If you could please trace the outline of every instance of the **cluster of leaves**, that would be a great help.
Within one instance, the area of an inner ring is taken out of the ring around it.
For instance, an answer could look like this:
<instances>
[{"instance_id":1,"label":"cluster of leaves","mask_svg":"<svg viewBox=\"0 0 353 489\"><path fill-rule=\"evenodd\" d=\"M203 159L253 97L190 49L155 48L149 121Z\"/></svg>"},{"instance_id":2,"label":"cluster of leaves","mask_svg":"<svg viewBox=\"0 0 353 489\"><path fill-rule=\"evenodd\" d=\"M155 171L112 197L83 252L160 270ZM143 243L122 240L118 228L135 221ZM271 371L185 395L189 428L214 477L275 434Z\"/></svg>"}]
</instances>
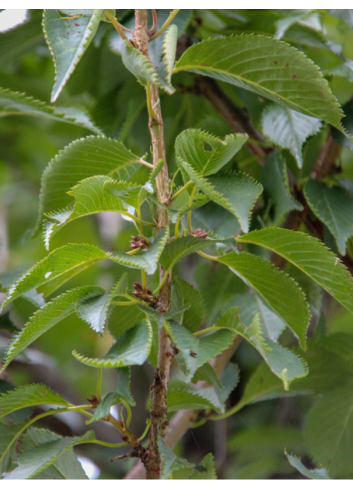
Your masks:
<instances>
[{"instance_id":1,"label":"cluster of leaves","mask_svg":"<svg viewBox=\"0 0 353 489\"><path fill-rule=\"evenodd\" d=\"M187 409L199 410L201 421L223 419L260 401L304 396L311 401L321 396L309 413L306 430L307 452L319 469L307 470L298 459L288 454L289 463L309 478L352 478L350 435L352 423L352 332L329 334L322 311L322 290L351 314L353 310L353 279L339 257L349 264L353 229L350 218L353 203L350 167L352 143L350 136L351 103L343 107L346 118L333 91L353 92L349 53L342 46L352 35L352 27L338 12L222 11L181 12L163 34L150 42L151 61L114 30L108 19L116 14L133 31L133 12L96 10L44 10L43 30L54 61L56 74L51 103L72 86L73 95L98 58L102 75L92 74L87 90L96 101L91 107L96 124L86 108L51 106L8 88L0 90L1 115L31 115L96 134L72 140L51 159L41 179L39 218L31 236L37 236L42 226L46 256L28 270L3 273L0 278L6 297L2 307L28 301L37 308L19 331L7 314L1 316L0 327L13 334L4 352L2 372L32 344L68 317L83 320L93 332L103 336L108 329L115 342L109 347L86 349L77 341L72 360L98 370L97 401L76 406L40 383L15 388L1 380L0 417L0 469L7 479L42 478L82 478L84 474L72 450L75 445L94 444L117 448L126 444L98 441L93 430L75 437L64 437L31 426L42 418L62 412L77 411L90 419L86 422L109 420L111 407L119 404L128 412L122 423L128 430L134 401L130 388L131 366L157 365L159 328L166 328L175 349L178 366L168 386L168 414ZM220 82L230 98L245 106L256 129L263 132L258 146L264 148L260 161L248 151L251 141L245 133L230 134L225 122L201 103L194 87L202 75ZM165 112L170 200L164 204L157 200L156 180L163 166L149 164L147 118L143 136L140 124L147 112L142 86L160 85L162 107ZM70 231L88 216L115 212L127 221L126 234L138 233L133 250L127 251L127 244L109 247L74 241ZM227 400L239 382L239 368L232 363L218 376L211 362L241 336L264 360L242 382L242 391L234 406L227 410ZM215 478L214 461L209 453L197 466L176 455L160 438L159 443L164 479L182 470L192 478ZM14 54L4 54L6 64L31 51L40 41L36 14L26 23L0 36L0 45L8 43ZM115 284L104 288L77 278L102 261L115 268ZM159 265L172 274L171 309L163 312L155 307L162 284L158 278ZM101 398L101 376L105 369L117 369L117 386ZM193 285L182 267L184 258L196 253L200 256ZM175 61L178 37L189 34L198 40ZM230 450L245 450L247 442L254 449L264 432L256 439L232 439ZM156 231L155 215L160 207L169 213L170 225ZM280 442L281 458L284 447L297 449L296 434L290 433L288 446ZM126 112L122 115L108 109L113 96ZM33 416L32 408L41 405L59 406ZM156 31L161 28L169 12L159 11ZM297 216L299 224L288 229L288 214ZM338 154L345 158L340 176L335 162ZM142 285L133 295L136 273L140 273ZM7 77L12 88L18 83L10 68ZM276 469L266 459L267 475ZM306 340L310 322L316 329ZM331 30L343 39L324 36ZM206 381L208 386L199 390L198 381ZM268 440L278 435L269 429ZM347 84L335 86L336 78ZM122 102L129 98L127 110Z\"/></svg>"}]
</instances>

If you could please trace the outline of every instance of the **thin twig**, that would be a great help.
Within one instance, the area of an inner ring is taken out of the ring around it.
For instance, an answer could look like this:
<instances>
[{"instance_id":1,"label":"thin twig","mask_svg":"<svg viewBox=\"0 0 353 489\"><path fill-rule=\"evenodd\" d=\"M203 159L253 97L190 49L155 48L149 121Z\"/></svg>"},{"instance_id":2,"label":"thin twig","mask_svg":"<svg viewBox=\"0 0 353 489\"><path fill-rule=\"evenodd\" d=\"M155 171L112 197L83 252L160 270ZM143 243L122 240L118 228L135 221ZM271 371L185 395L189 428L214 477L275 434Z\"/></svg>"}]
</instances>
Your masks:
<instances>
[{"instance_id":1,"label":"thin twig","mask_svg":"<svg viewBox=\"0 0 353 489\"><path fill-rule=\"evenodd\" d=\"M129 40L128 39L125 33L124 34L123 26L119 24L117 20L112 16L110 12L106 10L105 13L106 17L108 18L122 38L122 39L127 40Z\"/></svg>"},{"instance_id":2,"label":"thin twig","mask_svg":"<svg viewBox=\"0 0 353 489\"><path fill-rule=\"evenodd\" d=\"M170 14L166 21L160 29L153 35L152 35L150 39L151 41L155 39L161 35L167 28L170 24L176 15L179 13L180 9L174 9Z\"/></svg>"}]
</instances>

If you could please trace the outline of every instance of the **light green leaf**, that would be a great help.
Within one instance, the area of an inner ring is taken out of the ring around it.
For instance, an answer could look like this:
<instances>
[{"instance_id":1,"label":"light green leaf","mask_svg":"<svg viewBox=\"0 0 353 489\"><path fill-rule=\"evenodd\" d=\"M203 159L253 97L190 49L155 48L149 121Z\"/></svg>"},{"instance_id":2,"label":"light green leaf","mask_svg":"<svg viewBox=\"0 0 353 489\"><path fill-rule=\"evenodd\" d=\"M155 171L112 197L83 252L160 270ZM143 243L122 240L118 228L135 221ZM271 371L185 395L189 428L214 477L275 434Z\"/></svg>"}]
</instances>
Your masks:
<instances>
[{"instance_id":1,"label":"light green leaf","mask_svg":"<svg viewBox=\"0 0 353 489\"><path fill-rule=\"evenodd\" d=\"M352 220L353 206L353 198L347 194L343 188L337 186L330 188L324 183L315 180L309 180L304 187L304 191L307 202L314 213L323 223L325 223L335 238L339 250L342 255L346 255L346 245L348 238L353 235L353 224Z\"/></svg>"},{"instance_id":2,"label":"light green leaf","mask_svg":"<svg viewBox=\"0 0 353 489\"><path fill-rule=\"evenodd\" d=\"M110 414L110 408L115 405L121 403L122 397L116 392L111 392L106 395L98 405L94 413L92 418L85 422L87 425L92 423L96 421L102 420Z\"/></svg>"},{"instance_id":3,"label":"light green leaf","mask_svg":"<svg viewBox=\"0 0 353 489\"><path fill-rule=\"evenodd\" d=\"M189 164L178 158L178 162L186 172L190 178L203 193L213 201L226 209L237 217L244 232L248 232L251 212L257 199L262 191L262 186L250 177L240 172L230 172L213 175L206 179L200 176Z\"/></svg>"},{"instance_id":4,"label":"light green leaf","mask_svg":"<svg viewBox=\"0 0 353 489\"><path fill-rule=\"evenodd\" d=\"M269 366L272 372L282 380L285 390L288 390L291 382L295 379L303 377L307 375L308 371L306 363L298 356L290 350L283 347L274 341L264 335L261 327L258 313L254 316L250 324L246 326L239 321L239 307L234 307L227 310L219 320L215 327L222 327L234 329L239 334L245 338L260 354Z\"/></svg>"},{"instance_id":5,"label":"light green leaf","mask_svg":"<svg viewBox=\"0 0 353 489\"><path fill-rule=\"evenodd\" d=\"M0 394L0 418L1 418L13 412L26 407L47 404L51 404L59 406L70 406L70 403L64 399L59 395L54 393L49 387L41 384L33 384L31 385L25 385L20 387L5 394Z\"/></svg>"},{"instance_id":6,"label":"light green leaf","mask_svg":"<svg viewBox=\"0 0 353 489\"><path fill-rule=\"evenodd\" d=\"M198 368L216 356L231 345L235 336L235 332L231 330L223 329L209 333L199 339L193 335L185 328L172 319L165 325L173 342L179 349L185 363L187 375L187 381L190 381Z\"/></svg>"},{"instance_id":7,"label":"light green leaf","mask_svg":"<svg viewBox=\"0 0 353 489\"><path fill-rule=\"evenodd\" d=\"M32 97L29 97L22 93L17 92L13 92L7 89L0 88L0 117L15 115L29 115L43 117L59 122L63 122L81 127L101 135L101 131L92 122L89 114L84 108L68 107L56 107L48 106L43 102L36 100Z\"/></svg>"},{"instance_id":8,"label":"light green leaf","mask_svg":"<svg viewBox=\"0 0 353 489\"><path fill-rule=\"evenodd\" d=\"M310 479L317 480L325 480L330 479L330 478L326 470L322 468L320 469L309 469L304 466L299 458L295 457L297 456L289 455L285 450L285 454L291 466L292 466L298 470L301 474Z\"/></svg>"},{"instance_id":9,"label":"light green leaf","mask_svg":"<svg viewBox=\"0 0 353 489\"><path fill-rule=\"evenodd\" d=\"M55 69L55 82L51 97L51 102L55 102L62 90L64 86L91 42L98 28L104 9L92 9L89 15L75 16L71 18L61 16L58 10L54 9L45 9L43 17L43 27L45 36L54 61Z\"/></svg>"},{"instance_id":10,"label":"light green leaf","mask_svg":"<svg viewBox=\"0 0 353 489\"><path fill-rule=\"evenodd\" d=\"M79 437L65 437L49 442L48 442L27 450L18 456L18 460L19 466L5 477L6 480L23 479L32 479L54 463L62 456L76 445L89 442L95 439L95 434L92 430Z\"/></svg>"},{"instance_id":11,"label":"light green leaf","mask_svg":"<svg viewBox=\"0 0 353 489\"><path fill-rule=\"evenodd\" d=\"M152 84L158 84L158 76L154 69L150 60L138 49L133 46L129 41L125 40L122 45L122 59L125 66L137 79L144 87L148 82Z\"/></svg>"},{"instance_id":12,"label":"light green leaf","mask_svg":"<svg viewBox=\"0 0 353 489\"><path fill-rule=\"evenodd\" d=\"M266 107L262 115L262 127L263 133L272 143L290 151L296 160L299 168L302 168L303 164L302 147L307 138L317 133L321 127L321 123L319 119L307 116L296 111L280 105L272 104Z\"/></svg>"},{"instance_id":13,"label":"light green leaf","mask_svg":"<svg viewBox=\"0 0 353 489\"><path fill-rule=\"evenodd\" d=\"M81 465L74 453L73 450L67 452L41 473L34 477L34 479L64 479L77 480L88 479L88 478ZM21 439L21 452L25 451L36 446L53 441L61 439L61 436L44 429L39 429L30 427Z\"/></svg>"},{"instance_id":14,"label":"light green leaf","mask_svg":"<svg viewBox=\"0 0 353 489\"><path fill-rule=\"evenodd\" d=\"M285 390L289 390L289 386L293 380L305 377L308 373L308 368L306 362L300 357L289 349L283 347L275 341L268 339L264 340L267 347L267 352L265 349L265 355L258 347L255 340L260 337L256 334L261 331L260 325L258 324L258 317L255 317L252 324L248 327L246 332L247 336L245 336L262 355L273 373L282 380Z\"/></svg>"},{"instance_id":15,"label":"light green leaf","mask_svg":"<svg viewBox=\"0 0 353 489\"><path fill-rule=\"evenodd\" d=\"M105 294L97 297L92 297L79 302L76 308L78 315L91 326L92 329L102 335L103 335L105 323L107 318L108 309L113 298L127 292L128 283L127 280L127 274L123 274L121 278L117 283L109 294Z\"/></svg>"},{"instance_id":16,"label":"light green leaf","mask_svg":"<svg viewBox=\"0 0 353 489\"><path fill-rule=\"evenodd\" d=\"M308 304L306 303L304 294L295 282L283 272L276 269L273 265L259 257L244 252L239 254L232 252L219 258L218 260L228 266L254 289L285 322L299 339L301 347L305 350L306 346L306 333L310 318L310 314Z\"/></svg>"},{"instance_id":17,"label":"light green leaf","mask_svg":"<svg viewBox=\"0 0 353 489\"><path fill-rule=\"evenodd\" d=\"M135 208L139 207L139 197L142 187L139 185L134 184L123 181L118 181L110 179L106 179L108 180L104 184L104 189L112 195L122 200L131 206Z\"/></svg>"},{"instance_id":18,"label":"light green leaf","mask_svg":"<svg viewBox=\"0 0 353 489\"><path fill-rule=\"evenodd\" d=\"M162 229L156 237L152 244L146 252L142 252L136 255L130 255L120 252L110 254L110 259L125 266L129 268L135 268L144 270L148 274L153 275L157 269L158 262L162 253L168 238L169 234L169 227L167 226Z\"/></svg>"},{"instance_id":19,"label":"light green leaf","mask_svg":"<svg viewBox=\"0 0 353 489\"><path fill-rule=\"evenodd\" d=\"M104 137L92 136L77 140L67 146L52 159L43 173L42 180L38 221L34 233L38 231L43 214L64 209L73 204L73 198L66 193L84 179L98 175L104 175L121 180L129 180L139 167L140 158L129 151L121 142Z\"/></svg>"},{"instance_id":20,"label":"light green leaf","mask_svg":"<svg viewBox=\"0 0 353 489\"><path fill-rule=\"evenodd\" d=\"M163 54L161 66L163 66L164 70L166 74L165 79L170 88L174 91L171 82L172 72L174 68L177 48L178 28L175 24L171 24L168 28L165 33L163 40L162 47L162 52Z\"/></svg>"},{"instance_id":21,"label":"light green leaf","mask_svg":"<svg viewBox=\"0 0 353 489\"><path fill-rule=\"evenodd\" d=\"M187 329L192 333L196 332L199 328L203 320L205 313L205 307L202 295L200 291L196 289L190 284L179 277L176 277L174 281L178 290L181 293L183 304L190 304L191 307L184 311L180 323Z\"/></svg>"},{"instance_id":22,"label":"light green leaf","mask_svg":"<svg viewBox=\"0 0 353 489\"><path fill-rule=\"evenodd\" d=\"M215 406L207 399L202 396L202 390L198 393L186 390L176 389L171 388L173 389L168 389L167 400L168 412L172 412L181 410L186 409L200 409L200 410L209 408L217 410Z\"/></svg>"},{"instance_id":23,"label":"light green leaf","mask_svg":"<svg viewBox=\"0 0 353 489\"><path fill-rule=\"evenodd\" d=\"M45 258L34 266L17 280L9 289L8 296L4 302L3 307L30 290L40 288L37 292L43 292L46 297L68 280L90 266L102 260L109 258L109 255L94 246L86 244L69 244L57 249L52 252Z\"/></svg>"},{"instance_id":24,"label":"light green leaf","mask_svg":"<svg viewBox=\"0 0 353 489\"><path fill-rule=\"evenodd\" d=\"M104 183L115 182L107 176L94 176L81 181L67 193L75 199L74 204L61 211L48 213L47 217L58 222L56 223L44 221L44 228L43 237L47 250L49 247L51 238L67 224L75 219L102 212L110 212L127 213L127 208L122 200L113 196L109 192L105 191Z\"/></svg>"},{"instance_id":25,"label":"light green leaf","mask_svg":"<svg viewBox=\"0 0 353 489\"><path fill-rule=\"evenodd\" d=\"M193 45L183 54L176 65L174 73L185 70L212 77L251 91L274 102L312 117L322 119L344 132L340 122L343 115L337 100L332 94L318 67L301 52L284 42L258 35L242 35L208 40Z\"/></svg>"},{"instance_id":26,"label":"light green leaf","mask_svg":"<svg viewBox=\"0 0 353 489\"><path fill-rule=\"evenodd\" d=\"M199 238L191 236L187 236L171 240L169 244L165 248L160 259L161 265L165 268L167 272L179 261L186 256L197 251L204 249L211 245L214 241L202 238Z\"/></svg>"},{"instance_id":27,"label":"light green leaf","mask_svg":"<svg viewBox=\"0 0 353 489\"><path fill-rule=\"evenodd\" d=\"M206 472L202 471L203 472L195 472L191 475L190 479L195 480L209 480L211 479L216 481L217 477L215 469L215 464L214 457L212 453L208 453L203 459L200 464L202 467L206 469Z\"/></svg>"},{"instance_id":28,"label":"light green leaf","mask_svg":"<svg viewBox=\"0 0 353 489\"><path fill-rule=\"evenodd\" d=\"M227 307L240 306L239 315L241 322L246 325L250 325L255 315L259 313L259 318L261 325L261 329L265 337L269 338L272 340L276 340L285 328L287 326L282 319L271 311L261 300L257 294L244 294L242 295L237 295L233 296L227 305Z\"/></svg>"},{"instance_id":29,"label":"light green leaf","mask_svg":"<svg viewBox=\"0 0 353 489\"><path fill-rule=\"evenodd\" d=\"M32 317L18 335L14 336L9 343L4 355L2 372L8 366L10 362L35 340L63 319L75 311L78 303L83 299L100 295L105 291L99 287L91 286L85 286L73 289L55 298L40 309L36 311Z\"/></svg>"},{"instance_id":30,"label":"light green leaf","mask_svg":"<svg viewBox=\"0 0 353 489\"><path fill-rule=\"evenodd\" d=\"M329 250L318 240L306 234L278 228L269 228L258 231L254 231L245 236L238 238L238 242L245 242L254 244L265 247L278 254L300 269L323 288L346 308L353 313L353 281L351 275L334 254Z\"/></svg>"},{"instance_id":31,"label":"light green leaf","mask_svg":"<svg viewBox=\"0 0 353 489\"><path fill-rule=\"evenodd\" d=\"M151 348L152 340L152 328L150 322L146 320L139 323L134 327L125 332L116 342L104 357L96 358L88 358L74 351L73 352L73 356L83 364L98 368L102 368L123 367L133 365L142 365L148 357Z\"/></svg>"},{"instance_id":32,"label":"light green leaf","mask_svg":"<svg viewBox=\"0 0 353 489\"><path fill-rule=\"evenodd\" d=\"M264 187L264 192L267 198L270 202L273 208L272 221L275 224L280 224L289 211L295 210L302 211L303 207L292 195L289 187L287 170L285 162L279 151L274 151L266 160L263 170L262 182Z\"/></svg>"},{"instance_id":33,"label":"light green leaf","mask_svg":"<svg viewBox=\"0 0 353 489\"><path fill-rule=\"evenodd\" d=\"M156 178L161 171L164 165L164 160L162 159L160 159L155 166L151 172L149 177L149 181L151 182L155 181Z\"/></svg>"},{"instance_id":34,"label":"light green leaf","mask_svg":"<svg viewBox=\"0 0 353 489\"><path fill-rule=\"evenodd\" d=\"M203 176L211 175L218 172L241 148L246 142L249 137L245 134L234 134L228 135L222 140L206 132L199 129L187 129L176 138L175 145L176 156L182 160L187 162L193 169L196 172Z\"/></svg>"},{"instance_id":35,"label":"light green leaf","mask_svg":"<svg viewBox=\"0 0 353 489\"><path fill-rule=\"evenodd\" d=\"M170 448L166 446L161 437L159 435L158 440L158 446L160 453L162 461L162 479L169 479L169 477L174 471L186 468L191 468L195 467L184 459L176 456Z\"/></svg>"},{"instance_id":36,"label":"light green leaf","mask_svg":"<svg viewBox=\"0 0 353 489\"><path fill-rule=\"evenodd\" d=\"M306 432L306 442L310 455L318 466L324 466L333 478L351 478L353 473L351 461L353 454L353 448L351 443L353 428L353 395L352 384L348 383L342 387L330 391L322 396L321 398L311 411L308 418Z\"/></svg>"}]
</instances>

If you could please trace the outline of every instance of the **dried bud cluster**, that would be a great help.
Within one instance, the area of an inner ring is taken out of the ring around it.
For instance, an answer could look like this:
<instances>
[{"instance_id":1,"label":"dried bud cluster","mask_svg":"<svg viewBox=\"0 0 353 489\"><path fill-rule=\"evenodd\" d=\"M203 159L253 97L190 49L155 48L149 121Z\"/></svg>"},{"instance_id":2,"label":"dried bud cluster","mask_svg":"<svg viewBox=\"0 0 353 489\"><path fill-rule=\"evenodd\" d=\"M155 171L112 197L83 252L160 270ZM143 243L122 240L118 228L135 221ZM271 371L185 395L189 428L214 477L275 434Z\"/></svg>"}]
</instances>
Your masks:
<instances>
[{"instance_id":1,"label":"dried bud cluster","mask_svg":"<svg viewBox=\"0 0 353 489\"><path fill-rule=\"evenodd\" d=\"M200 228L198 229L197 229L190 234L195 237L204 238L208 237L209 233L202 231L202 229Z\"/></svg>"},{"instance_id":2,"label":"dried bud cluster","mask_svg":"<svg viewBox=\"0 0 353 489\"><path fill-rule=\"evenodd\" d=\"M132 294L139 298L148 303L154 305L158 303L157 298L154 297L153 292L149 289L147 288L144 290L141 284L136 282L133 284L136 291Z\"/></svg>"},{"instance_id":3,"label":"dried bud cluster","mask_svg":"<svg viewBox=\"0 0 353 489\"><path fill-rule=\"evenodd\" d=\"M90 404L91 402L92 408L97 408L97 407L99 403L98 399L97 398L94 394L91 394L91 398L87 398L87 400Z\"/></svg>"},{"instance_id":4,"label":"dried bud cluster","mask_svg":"<svg viewBox=\"0 0 353 489\"><path fill-rule=\"evenodd\" d=\"M145 239L140 237L135 236L131 236L130 246L132 249L143 248L148 248L148 245Z\"/></svg>"}]
</instances>

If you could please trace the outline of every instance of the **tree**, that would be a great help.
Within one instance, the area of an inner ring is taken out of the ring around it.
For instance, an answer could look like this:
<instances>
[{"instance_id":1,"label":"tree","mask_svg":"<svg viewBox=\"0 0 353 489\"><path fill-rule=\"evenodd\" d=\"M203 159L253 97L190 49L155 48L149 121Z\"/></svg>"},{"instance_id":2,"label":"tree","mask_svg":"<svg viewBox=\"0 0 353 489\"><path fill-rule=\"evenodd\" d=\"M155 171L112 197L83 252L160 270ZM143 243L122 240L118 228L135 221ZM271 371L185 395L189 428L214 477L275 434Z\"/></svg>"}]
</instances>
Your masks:
<instances>
[{"instance_id":1,"label":"tree","mask_svg":"<svg viewBox=\"0 0 353 489\"><path fill-rule=\"evenodd\" d=\"M44 10L42 25L56 71L50 102L44 102L52 75L49 53L44 44L38 11L32 11L26 22L0 35L0 111L7 121L0 125L4 155L0 166L5 184L0 194L9 211L0 215L9 230L10 256L3 251L2 291L7 293L0 318L3 339L10 337L3 355L0 406L0 461L5 479L55 478L78 479L86 477L73 451L90 455L110 478L106 460L139 459L135 467L119 462L119 476L136 477L210 479L217 478L212 448L202 455L172 450L190 427L200 427L203 438L215 431L217 473L222 477L236 478L281 476L319 478L352 478L350 432L353 423L351 314L353 310L352 251L352 138L349 134L352 114L351 17L342 11L210 10L49 10ZM56 426L57 415L74 411L86 419L87 428L76 422ZM220 471L226 447L225 419L232 423L228 459L237 461ZM241 410L252 425L259 418L257 431L241 429L234 414ZM33 218L40 184L38 223ZM39 184L39 175L49 156L50 161ZM307 457L307 468L294 454ZM105 430L107 423L117 429L112 433ZM131 391L142 391L135 402ZM31 220L33 231L23 236ZM49 356L40 356L33 344ZM31 116L24 124L19 115ZM53 368L47 358L57 359Z\"/></svg>"}]
</instances>

